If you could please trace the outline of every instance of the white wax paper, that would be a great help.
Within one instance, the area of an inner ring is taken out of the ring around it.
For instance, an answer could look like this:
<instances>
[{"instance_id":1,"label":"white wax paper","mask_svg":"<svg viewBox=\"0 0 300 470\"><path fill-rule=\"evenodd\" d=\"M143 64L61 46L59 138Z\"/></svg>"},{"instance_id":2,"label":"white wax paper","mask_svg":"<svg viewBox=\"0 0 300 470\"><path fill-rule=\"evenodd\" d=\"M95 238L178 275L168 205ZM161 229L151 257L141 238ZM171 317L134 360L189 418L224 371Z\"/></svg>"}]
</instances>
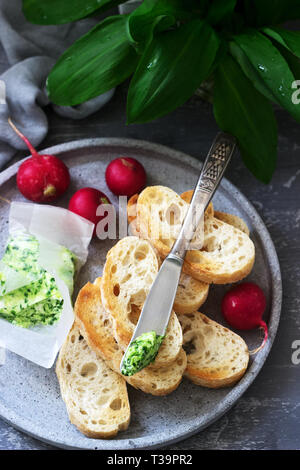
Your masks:
<instances>
[{"instance_id":1,"label":"white wax paper","mask_svg":"<svg viewBox=\"0 0 300 470\"><path fill-rule=\"evenodd\" d=\"M0 260L0 272L4 275L5 279L5 284L2 286L0 286L0 296L1 296L14 290L24 286L31 282L31 281L25 273L19 272L16 271L12 269Z\"/></svg>"},{"instance_id":2,"label":"white wax paper","mask_svg":"<svg viewBox=\"0 0 300 470\"><path fill-rule=\"evenodd\" d=\"M75 254L77 259L76 267L77 271L86 261L88 253L88 248L94 229L94 224L68 210L51 206L26 203L19 203L13 202L10 209L9 220L9 233L13 236L25 231L37 237L40 244L40 254L39 261L42 267L53 274L64 300L63 309L59 319L54 325L48 326L41 325L28 328L22 328L0 318L0 344L4 345L9 350L41 366L48 368L52 367L57 354L67 335L74 321L74 314L69 291L67 285L59 278L55 268L54 255L59 249L58 245L67 248ZM53 257L49 253L51 247Z\"/></svg>"}]
</instances>

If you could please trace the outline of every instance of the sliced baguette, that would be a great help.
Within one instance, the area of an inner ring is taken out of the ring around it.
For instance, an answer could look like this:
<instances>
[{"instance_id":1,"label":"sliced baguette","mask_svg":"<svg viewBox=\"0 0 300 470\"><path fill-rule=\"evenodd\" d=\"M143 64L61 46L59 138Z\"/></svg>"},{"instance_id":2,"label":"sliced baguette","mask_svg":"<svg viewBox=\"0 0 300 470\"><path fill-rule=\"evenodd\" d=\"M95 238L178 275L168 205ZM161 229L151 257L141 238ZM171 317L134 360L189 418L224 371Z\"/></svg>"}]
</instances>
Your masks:
<instances>
[{"instance_id":1,"label":"sliced baguette","mask_svg":"<svg viewBox=\"0 0 300 470\"><path fill-rule=\"evenodd\" d=\"M131 223L131 230L132 234L138 236L139 230L138 231L137 209L137 205L139 194L135 194L129 198L127 205L127 218L130 225ZM179 195L183 200L189 204L193 195L193 190L189 190ZM214 216L214 210L212 201L208 206L205 212L205 216Z\"/></svg>"},{"instance_id":2,"label":"sliced baguette","mask_svg":"<svg viewBox=\"0 0 300 470\"><path fill-rule=\"evenodd\" d=\"M180 279L173 308L176 313L183 314L191 313L199 309L202 304L206 301L209 289L209 284L199 281L184 273L182 273ZM130 224L130 228L132 235L140 236L137 226L136 209L136 205L138 197L138 193L129 199L127 207L128 221ZM210 210L213 210L211 205Z\"/></svg>"},{"instance_id":3,"label":"sliced baguette","mask_svg":"<svg viewBox=\"0 0 300 470\"><path fill-rule=\"evenodd\" d=\"M130 341L144 303L154 280L158 272L159 264L159 260L151 245L148 241L134 237L126 237L121 240L108 252L101 282L102 299L105 310L111 315L113 322L113 333L115 338L122 349L126 349ZM176 313L172 312L165 337L154 362L151 367L156 368L165 367L172 363L178 356L180 352L182 344L182 331Z\"/></svg>"},{"instance_id":4,"label":"sliced baguette","mask_svg":"<svg viewBox=\"0 0 300 470\"><path fill-rule=\"evenodd\" d=\"M196 311L203 305L207 298L209 290L209 284L199 281L184 273L181 273L173 308L176 314L188 314Z\"/></svg>"},{"instance_id":5,"label":"sliced baguette","mask_svg":"<svg viewBox=\"0 0 300 470\"><path fill-rule=\"evenodd\" d=\"M137 216L136 212L136 208L139 195L140 194L134 194L134 195L130 197L127 203L127 215L128 223L130 224L134 221L136 221L136 216ZM137 233L138 233L138 229L136 228L134 228L134 232Z\"/></svg>"},{"instance_id":6,"label":"sliced baguette","mask_svg":"<svg viewBox=\"0 0 300 470\"><path fill-rule=\"evenodd\" d=\"M250 234L249 228L243 219L236 215L214 210L212 202L211 202L206 210L206 216L213 216L218 219L240 230L249 236ZM132 235L140 236L137 225L138 223L136 216L136 207L139 195L135 194L128 200L127 209L127 213L128 221L130 225L130 228ZM193 194L193 190L189 190L179 195L183 200L189 204L191 200Z\"/></svg>"},{"instance_id":7,"label":"sliced baguette","mask_svg":"<svg viewBox=\"0 0 300 470\"><path fill-rule=\"evenodd\" d=\"M125 380L110 369L102 358L89 348L77 325L73 326L59 354L56 366L56 371L60 386L61 394L66 406L70 421L85 435L92 438L109 438L116 435L120 431L127 429L130 421L130 408Z\"/></svg>"},{"instance_id":8,"label":"sliced baguette","mask_svg":"<svg viewBox=\"0 0 300 470\"><path fill-rule=\"evenodd\" d=\"M193 194L194 191L192 190L188 190L180 194L180 196L186 203L190 204ZM214 215L214 209L213 204L214 203L210 202L205 212L205 215L208 217L213 217Z\"/></svg>"},{"instance_id":9,"label":"sliced baguette","mask_svg":"<svg viewBox=\"0 0 300 470\"><path fill-rule=\"evenodd\" d=\"M250 235L250 232L248 227L244 220L239 217L239 216L218 211L214 211L214 217L238 229L243 232L248 236Z\"/></svg>"},{"instance_id":10,"label":"sliced baguette","mask_svg":"<svg viewBox=\"0 0 300 470\"><path fill-rule=\"evenodd\" d=\"M99 277L94 284L89 283L84 286L79 293L75 305L75 312L76 320L90 347L102 357L111 369L120 375L120 364L123 356L123 352L114 338L112 332L112 324L109 316L102 305L100 288L101 282ZM131 377L123 377L130 385L147 393L158 396L168 395L177 388L181 381L183 373L186 367L186 355L182 347L179 354L173 363L168 367L158 369L154 369L149 366Z\"/></svg>"},{"instance_id":11,"label":"sliced baguette","mask_svg":"<svg viewBox=\"0 0 300 470\"><path fill-rule=\"evenodd\" d=\"M248 227L244 220L239 217L239 216L222 212L218 211L214 211L214 210L211 204L211 202L206 212L218 219L240 230L245 233L249 236L250 232ZM191 200L193 195L193 190L189 190L181 194L181 198L182 198L186 201L184 202L190 203ZM209 208L209 213L208 211Z\"/></svg>"},{"instance_id":12,"label":"sliced baguette","mask_svg":"<svg viewBox=\"0 0 300 470\"><path fill-rule=\"evenodd\" d=\"M187 367L184 375L194 383L209 388L219 388L232 385L238 381L245 373L248 365L249 357L248 347L241 337L199 312L193 314L180 316L180 321L183 329L184 341L184 346L187 352Z\"/></svg>"},{"instance_id":13,"label":"sliced baguette","mask_svg":"<svg viewBox=\"0 0 300 470\"><path fill-rule=\"evenodd\" d=\"M214 217L207 215L204 220L204 242L201 250L191 250L187 253L183 267L183 271L196 279L209 283L224 284L239 281L249 274L253 266L255 255L254 245L250 238L242 231ZM147 187L139 196L137 206L137 214L139 231L143 238L149 239L162 258L167 256L178 234L175 229L179 224L170 227L168 214L172 211L177 213L178 221L182 222L189 205L171 189L160 186Z\"/></svg>"}]
</instances>

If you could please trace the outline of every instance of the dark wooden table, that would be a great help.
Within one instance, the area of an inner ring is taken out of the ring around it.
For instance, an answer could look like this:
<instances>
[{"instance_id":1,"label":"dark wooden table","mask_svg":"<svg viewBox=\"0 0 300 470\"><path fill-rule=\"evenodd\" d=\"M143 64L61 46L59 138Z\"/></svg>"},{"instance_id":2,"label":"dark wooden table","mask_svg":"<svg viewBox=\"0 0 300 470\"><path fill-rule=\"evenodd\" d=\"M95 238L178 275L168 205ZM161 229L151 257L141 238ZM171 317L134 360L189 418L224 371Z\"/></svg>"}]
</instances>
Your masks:
<instances>
[{"instance_id":1,"label":"dark wooden table","mask_svg":"<svg viewBox=\"0 0 300 470\"><path fill-rule=\"evenodd\" d=\"M177 450L206 449L300 449L300 443L300 366L293 365L291 358L293 341L300 340L300 165L300 126L282 110L276 110L279 126L279 149L277 170L271 183L267 186L257 182L246 169L238 155L233 159L227 172L227 176L245 195L254 205L267 225L276 247L282 270L284 293L282 315L278 334L268 359L256 380L238 402L224 417L201 433L170 447ZM125 126L126 85L118 88L112 100L101 110L89 118L79 121L64 119L56 115L49 106L46 110L49 121L49 134L39 147L42 148L64 142L91 137L127 137L147 140L163 144L200 158L204 156L217 130L210 105L202 102L197 98L192 99L182 107L166 117L145 125ZM20 432L0 420L0 449L50 449L53 448ZM3 53L0 49L0 73L6 69L7 63Z\"/></svg>"}]
</instances>

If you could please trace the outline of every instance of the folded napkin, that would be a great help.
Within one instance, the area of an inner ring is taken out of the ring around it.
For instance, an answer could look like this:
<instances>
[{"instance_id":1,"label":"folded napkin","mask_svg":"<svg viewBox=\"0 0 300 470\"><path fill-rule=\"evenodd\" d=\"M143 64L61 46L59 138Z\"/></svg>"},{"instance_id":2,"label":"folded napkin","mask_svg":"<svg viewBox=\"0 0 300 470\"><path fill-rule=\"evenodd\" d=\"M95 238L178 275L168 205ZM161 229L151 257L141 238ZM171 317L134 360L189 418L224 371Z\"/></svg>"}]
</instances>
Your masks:
<instances>
[{"instance_id":1,"label":"folded napkin","mask_svg":"<svg viewBox=\"0 0 300 470\"><path fill-rule=\"evenodd\" d=\"M26 20L22 12L22 1L18 0L0 1L0 42L9 62L10 68L0 76L0 170L5 165L18 149L26 149L25 145L8 125L7 120L9 115L20 129L36 147L46 136L48 129L47 118L42 108L47 105L49 101L45 88L46 79L49 72L62 52L97 23L97 19L91 18L69 24L56 26L45 26L33 25ZM59 115L74 119L81 119L95 112L110 100L115 90L110 91L76 107L68 107L52 106Z\"/></svg>"}]
</instances>

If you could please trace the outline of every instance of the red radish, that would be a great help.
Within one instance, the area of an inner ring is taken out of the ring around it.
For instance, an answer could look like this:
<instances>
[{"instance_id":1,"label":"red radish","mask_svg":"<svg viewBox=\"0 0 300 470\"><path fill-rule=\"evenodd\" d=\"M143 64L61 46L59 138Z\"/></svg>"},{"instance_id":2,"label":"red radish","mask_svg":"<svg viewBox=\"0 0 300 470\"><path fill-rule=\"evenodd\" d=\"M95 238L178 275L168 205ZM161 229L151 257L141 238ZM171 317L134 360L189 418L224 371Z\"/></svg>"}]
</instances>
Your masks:
<instances>
[{"instance_id":1,"label":"red radish","mask_svg":"<svg viewBox=\"0 0 300 470\"><path fill-rule=\"evenodd\" d=\"M59 159L53 155L39 154L24 135L20 132L12 122L11 119L8 119L9 124L19 136L26 144L31 153L32 156L23 162L19 168L17 175L17 186L24 197L35 202L50 202L62 195L68 188L70 181L70 175L67 166Z\"/></svg>"},{"instance_id":2,"label":"red radish","mask_svg":"<svg viewBox=\"0 0 300 470\"><path fill-rule=\"evenodd\" d=\"M97 209L101 204L110 204L110 202L106 195L102 192L94 188L87 187L81 189L74 193L69 203L69 210L81 216L94 223L95 225L93 236L97 235L96 234L96 230L97 224L107 215L98 216L96 215ZM107 231L107 225L104 230Z\"/></svg>"},{"instance_id":3,"label":"red radish","mask_svg":"<svg viewBox=\"0 0 300 470\"><path fill-rule=\"evenodd\" d=\"M222 312L225 319L233 328L240 330L250 330L260 326L264 331L264 338L260 347L249 353L254 354L264 347L268 337L268 329L266 324L262 319L262 317L266 307L266 301L265 296L261 288L254 283L249 282L245 282L234 287L225 294L222 301Z\"/></svg>"},{"instance_id":4,"label":"red radish","mask_svg":"<svg viewBox=\"0 0 300 470\"><path fill-rule=\"evenodd\" d=\"M121 157L111 161L106 170L105 176L108 187L115 195L124 195L129 197L136 193L138 193L145 187L146 181L146 173L144 167L136 159L127 157Z\"/></svg>"}]
</instances>

